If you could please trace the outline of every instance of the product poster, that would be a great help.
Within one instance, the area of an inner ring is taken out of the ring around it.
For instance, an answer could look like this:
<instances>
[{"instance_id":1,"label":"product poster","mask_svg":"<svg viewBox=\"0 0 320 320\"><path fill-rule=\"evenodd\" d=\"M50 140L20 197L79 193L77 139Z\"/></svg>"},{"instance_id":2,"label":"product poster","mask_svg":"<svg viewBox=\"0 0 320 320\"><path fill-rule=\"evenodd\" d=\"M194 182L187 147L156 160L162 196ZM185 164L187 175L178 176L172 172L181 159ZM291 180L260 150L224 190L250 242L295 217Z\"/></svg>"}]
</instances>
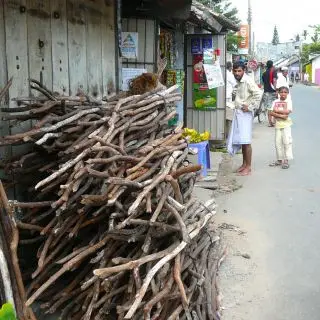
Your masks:
<instances>
[{"instance_id":1,"label":"product poster","mask_svg":"<svg viewBox=\"0 0 320 320\"><path fill-rule=\"evenodd\" d=\"M211 38L203 38L202 41L202 47L203 51L207 49L212 49L213 47L213 39Z\"/></svg>"},{"instance_id":2,"label":"product poster","mask_svg":"<svg viewBox=\"0 0 320 320\"><path fill-rule=\"evenodd\" d=\"M275 112L287 110L287 102L283 102L279 101L280 102L276 102L274 108L274 110Z\"/></svg>"},{"instance_id":3,"label":"product poster","mask_svg":"<svg viewBox=\"0 0 320 320\"><path fill-rule=\"evenodd\" d=\"M176 70L176 83L179 87L180 88L182 93L184 92L184 88L185 74L184 70Z\"/></svg>"},{"instance_id":4,"label":"product poster","mask_svg":"<svg viewBox=\"0 0 320 320\"><path fill-rule=\"evenodd\" d=\"M202 110L213 109L217 108L217 89L209 89L206 74L204 69L203 58L203 54L198 54L193 56L193 101L195 109Z\"/></svg>"},{"instance_id":5,"label":"product poster","mask_svg":"<svg viewBox=\"0 0 320 320\"><path fill-rule=\"evenodd\" d=\"M160 37L159 45L160 49L160 57L163 58L167 58L167 63L166 68L169 69L173 66L175 62L174 43L174 38L172 33L164 30L161 30Z\"/></svg>"},{"instance_id":6,"label":"product poster","mask_svg":"<svg viewBox=\"0 0 320 320\"><path fill-rule=\"evenodd\" d=\"M221 68L219 63L217 62L213 64L204 64L204 68L206 75L208 86L209 89L212 89L224 86L224 80L222 74Z\"/></svg>"},{"instance_id":7,"label":"product poster","mask_svg":"<svg viewBox=\"0 0 320 320\"><path fill-rule=\"evenodd\" d=\"M176 70L172 70L171 69L167 70L164 70L163 74L164 76L164 82L167 87L170 87L176 84L177 82L177 77Z\"/></svg>"},{"instance_id":8,"label":"product poster","mask_svg":"<svg viewBox=\"0 0 320 320\"><path fill-rule=\"evenodd\" d=\"M130 68L122 68L122 90L124 91L128 91L129 89L129 84L131 80L147 72L146 69Z\"/></svg>"},{"instance_id":9,"label":"product poster","mask_svg":"<svg viewBox=\"0 0 320 320\"><path fill-rule=\"evenodd\" d=\"M215 57L214 53L214 49L207 49L203 51L203 63L206 64L213 64L214 62L214 57Z\"/></svg>"},{"instance_id":10,"label":"product poster","mask_svg":"<svg viewBox=\"0 0 320 320\"><path fill-rule=\"evenodd\" d=\"M194 54L200 54L202 52L201 47L201 42L200 38L192 38L191 41L191 53Z\"/></svg>"},{"instance_id":11,"label":"product poster","mask_svg":"<svg viewBox=\"0 0 320 320\"><path fill-rule=\"evenodd\" d=\"M121 49L122 57L128 59L137 59L138 57L138 33L132 32L122 32L121 39Z\"/></svg>"}]
</instances>

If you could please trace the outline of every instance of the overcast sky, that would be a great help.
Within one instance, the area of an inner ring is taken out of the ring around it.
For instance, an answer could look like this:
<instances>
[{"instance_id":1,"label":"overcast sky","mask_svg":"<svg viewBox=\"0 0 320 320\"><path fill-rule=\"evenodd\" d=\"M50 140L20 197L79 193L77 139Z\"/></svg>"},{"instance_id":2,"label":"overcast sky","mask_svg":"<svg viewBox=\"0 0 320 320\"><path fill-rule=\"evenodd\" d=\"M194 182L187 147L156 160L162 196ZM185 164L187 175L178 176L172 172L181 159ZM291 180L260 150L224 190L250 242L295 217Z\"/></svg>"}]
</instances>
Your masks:
<instances>
[{"instance_id":1,"label":"overcast sky","mask_svg":"<svg viewBox=\"0 0 320 320\"><path fill-rule=\"evenodd\" d=\"M255 38L256 42L271 42L272 40L274 26L277 25L280 42L290 41L296 33L302 33L304 29L307 29L309 25L320 24L320 0L304 0L295 5L293 0L269 0L265 1L259 0L251 0L252 4L253 20L253 30L255 34ZM239 9L240 17L245 23L247 20L247 14L248 0L231 0L234 5Z\"/></svg>"}]
</instances>

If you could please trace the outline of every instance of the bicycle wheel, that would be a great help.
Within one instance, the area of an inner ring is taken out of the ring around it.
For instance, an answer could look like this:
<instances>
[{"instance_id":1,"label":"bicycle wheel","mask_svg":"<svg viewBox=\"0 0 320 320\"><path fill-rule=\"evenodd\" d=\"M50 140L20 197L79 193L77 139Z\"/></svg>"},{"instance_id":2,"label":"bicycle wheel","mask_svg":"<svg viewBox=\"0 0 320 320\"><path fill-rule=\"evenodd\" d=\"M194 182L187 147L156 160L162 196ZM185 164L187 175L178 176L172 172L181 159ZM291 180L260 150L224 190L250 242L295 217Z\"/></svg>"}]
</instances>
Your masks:
<instances>
[{"instance_id":1,"label":"bicycle wheel","mask_svg":"<svg viewBox=\"0 0 320 320\"><path fill-rule=\"evenodd\" d=\"M259 123L263 123L267 121L268 116L267 114L267 110L265 110L264 108L259 112L258 117L258 119Z\"/></svg>"}]
</instances>

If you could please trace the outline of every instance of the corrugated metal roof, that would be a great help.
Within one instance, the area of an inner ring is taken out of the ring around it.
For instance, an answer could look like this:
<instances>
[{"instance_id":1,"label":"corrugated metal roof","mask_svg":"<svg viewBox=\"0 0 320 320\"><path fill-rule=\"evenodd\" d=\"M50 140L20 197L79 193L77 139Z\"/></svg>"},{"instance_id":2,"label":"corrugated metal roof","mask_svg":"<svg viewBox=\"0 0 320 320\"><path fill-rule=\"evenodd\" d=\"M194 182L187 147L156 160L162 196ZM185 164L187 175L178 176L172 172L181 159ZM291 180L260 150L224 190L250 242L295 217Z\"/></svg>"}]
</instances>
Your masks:
<instances>
[{"instance_id":1,"label":"corrugated metal roof","mask_svg":"<svg viewBox=\"0 0 320 320\"><path fill-rule=\"evenodd\" d=\"M289 66L299 61L300 59L300 58L296 56L292 56L294 57L291 57L287 64L287 66Z\"/></svg>"},{"instance_id":2,"label":"corrugated metal roof","mask_svg":"<svg viewBox=\"0 0 320 320\"><path fill-rule=\"evenodd\" d=\"M320 57L320 53L315 53L317 54L310 54L309 57L309 62L314 61L312 60L316 59Z\"/></svg>"},{"instance_id":3,"label":"corrugated metal roof","mask_svg":"<svg viewBox=\"0 0 320 320\"><path fill-rule=\"evenodd\" d=\"M228 31L226 30L239 31L239 26L229 19L223 15L218 13L207 7L197 1L193 0L191 7L191 18L194 19L206 29L213 31Z\"/></svg>"}]
</instances>

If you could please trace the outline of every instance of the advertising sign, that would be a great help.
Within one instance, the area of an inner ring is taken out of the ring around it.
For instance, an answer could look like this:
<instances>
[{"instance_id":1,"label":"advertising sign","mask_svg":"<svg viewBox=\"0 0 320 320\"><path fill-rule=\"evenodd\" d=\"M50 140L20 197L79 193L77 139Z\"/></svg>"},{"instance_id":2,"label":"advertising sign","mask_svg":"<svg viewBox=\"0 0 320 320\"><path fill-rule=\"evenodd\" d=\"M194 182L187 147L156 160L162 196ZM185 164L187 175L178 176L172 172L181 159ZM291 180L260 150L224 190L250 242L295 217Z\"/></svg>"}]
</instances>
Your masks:
<instances>
[{"instance_id":1,"label":"advertising sign","mask_svg":"<svg viewBox=\"0 0 320 320\"><path fill-rule=\"evenodd\" d=\"M238 54L248 54L249 48L249 25L241 25L240 27L240 31L238 32L238 36L240 37L238 45Z\"/></svg>"},{"instance_id":2,"label":"advertising sign","mask_svg":"<svg viewBox=\"0 0 320 320\"><path fill-rule=\"evenodd\" d=\"M202 52L201 49L201 43L200 38L192 38L191 41L191 50L192 54L200 54Z\"/></svg>"},{"instance_id":3,"label":"advertising sign","mask_svg":"<svg viewBox=\"0 0 320 320\"><path fill-rule=\"evenodd\" d=\"M248 61L248 68L251 70L256 71L258 67L258 63L257 61L253 59L253 60Z\"/></svg>"},{"instance_id":4,"label":"advertising sign","mask_svg":"<svg viewBox=\"0 0 320 320\"><path fill-rule=\"evenodd\" d=\"M198 110L211 110L217 108L217 88L209 89L206 74L204 69L203 58L203 54L193 55L193 100L194 108Z\"/></svg>"},{"instance_id":5,"label":"advertising sign","mask_svg":"<svg viewBox=\"0 0 320 320\"><path fill-rule=\"evenodd\" d=\"M132 32L122 32L121 41L121 48L122 56L123 58L132 59L137 59L138 57L138 33Z\"/></svg>"}]
</instances>

